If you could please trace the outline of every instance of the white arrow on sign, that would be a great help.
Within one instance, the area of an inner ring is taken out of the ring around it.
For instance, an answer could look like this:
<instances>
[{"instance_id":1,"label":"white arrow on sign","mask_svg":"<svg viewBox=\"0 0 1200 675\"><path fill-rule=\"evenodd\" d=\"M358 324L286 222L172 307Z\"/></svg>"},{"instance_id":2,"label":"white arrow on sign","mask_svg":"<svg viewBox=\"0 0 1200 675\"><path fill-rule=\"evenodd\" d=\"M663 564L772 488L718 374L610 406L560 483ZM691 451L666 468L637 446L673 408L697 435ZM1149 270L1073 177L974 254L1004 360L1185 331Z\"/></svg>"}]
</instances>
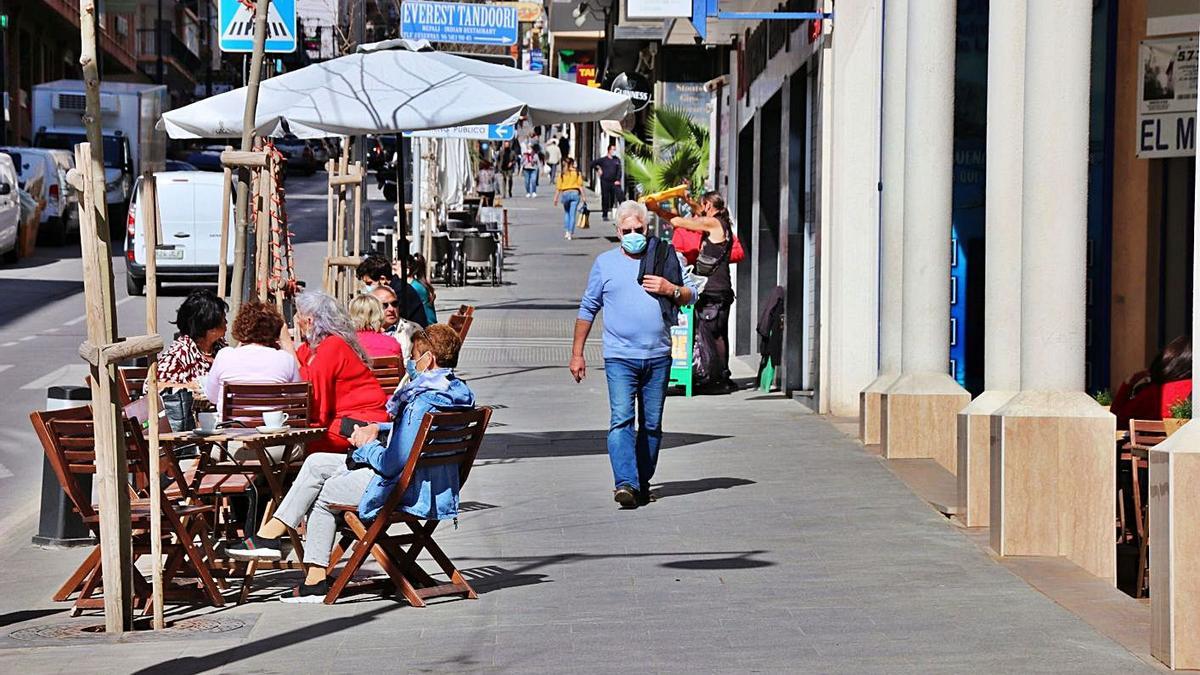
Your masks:
<instances>
[{"instance_id":1,"label":"white arrow on sign","mask_svg":"<svg viewBox=\"0 0 1200 675\"><path fill-rule=\"evenodd\" d=\"M221 36L221 40L238 39L245 39L254 40L254 21L253 10L245 5L239 3L238 9L230 23L223 32ZM295 40L289 27L283 20L275 4L271 2L268 6L267 40L280 39Z\"/></svg>"}]
</instances>

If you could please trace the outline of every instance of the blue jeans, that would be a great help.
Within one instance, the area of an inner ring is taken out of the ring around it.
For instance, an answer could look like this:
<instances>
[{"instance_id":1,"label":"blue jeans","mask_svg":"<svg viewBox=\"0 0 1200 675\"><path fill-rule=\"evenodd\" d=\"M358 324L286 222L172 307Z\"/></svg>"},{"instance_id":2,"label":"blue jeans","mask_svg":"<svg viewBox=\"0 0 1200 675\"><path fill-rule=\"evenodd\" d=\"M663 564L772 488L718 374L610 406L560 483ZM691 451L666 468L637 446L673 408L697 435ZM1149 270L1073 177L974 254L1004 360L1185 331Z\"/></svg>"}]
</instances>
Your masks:
<instances>
[{"instance_id":1,"label":"blue jeans","mask_svg":"<svg viewBox=\"0 0 1200 675\"><path fill-rule=\"evenodd\" d=\"M564 218L564 230L569 233L573 233L575 226L579 205L581 201L580 196L580 192L576 190L567 190L560 195L561 202L565 213Z\"/></svg>"},{"instance_id":2,"label":"blue jeans","mask_svg":"<svg viewBox=\"0 0 1200 675\"><path fill-rule=\"evenodd\" d=\"M526 193L536 193L537 189L537 181L538 173L536 169L524 169L524 177Z\"/></svg>"},{"instance_id":3,"label":"blue jeans","mask_svg":"<svg viewBox=\"0 0 1200 675\"><path fill-rule=\"evenodd\" d=\"M662 437L661 423L671 362L669 356L647 359L605 358L605 368L611 413L607 444L616 487L625 486L648 493L651 479L655 470ZM635 403L637 426L635 430Z\"/></svg>"}]
</instances>

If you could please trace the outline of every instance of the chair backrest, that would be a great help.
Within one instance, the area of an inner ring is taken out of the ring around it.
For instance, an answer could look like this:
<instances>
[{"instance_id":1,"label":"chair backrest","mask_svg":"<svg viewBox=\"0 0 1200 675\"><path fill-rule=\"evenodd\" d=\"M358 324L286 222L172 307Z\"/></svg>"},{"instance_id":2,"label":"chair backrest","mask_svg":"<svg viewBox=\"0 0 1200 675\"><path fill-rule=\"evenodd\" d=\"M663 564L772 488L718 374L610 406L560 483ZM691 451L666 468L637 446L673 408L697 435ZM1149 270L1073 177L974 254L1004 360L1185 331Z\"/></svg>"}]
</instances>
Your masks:
<instances>
[{"instance_id":1,"label":"chair backrest","mask_svg":"<svg viewBox=\"0 0 1200 675\"><path fill-rule=\"evenodd\" d=\"M465 484L476 457L492 413L491 408L477 408L465 411L426 413L413 443L413 447L401 476L381 512L389 515L399 507L402 498L418 469L438 465L454 465L458 468L460 489Z\"/></svg>"},{"instance_id":2,"label":"chair backrest","mask_svg":"<svg viewBox=\"0 0 1200 675\"><path fill-rule=\"evenodd\" d=\"M287 413L289 417L287 425L294 428L308 426L311 416L312 384L307 382L296 383L250 384L225 383L221 411L223 421L238 421L252 427L263 425L262 413L272 411L282 411Z\"/></svg>"},{"instance_id":3,"label":"chair backrest","mask_svg":"<svg viewBox=\"0 0 1200 675\"><path fill-rule=\"evenodd\" d=\"M86 490L79 484L77 476L96 474L95 430L90 405L52 411L34 411L30 416L32 424L50 464L61 486L80 516L87 518L95 515L90 490ZM135 477L135 484L142 488L146 482L146 458L129 436L129 424L124 427L124 446L129 473Z\"/></svg>"},{"instance_id":4,"label":"chair backrest","mask_svg":"<svg viewBox=\"0 0 1200 675\"><path fill-rule=\"evenodd\" d=\"M464 316L472 316L475 309L475 307L471 305L463 304L459 308L457 313Z\"/></svg>"},{"instance_id":5,"label":"chair backrest","mask_svg":"<svg viewBox=\"0 0 1200 675\"><path fill-rule=\"evenodd\" d=\"M372 358L369 365L372 373L379 382L385 393L390 396L399 384L404 374L403 362L400 356L383 356Z\"/></svg>"},{"instance_id":6,"label":"chair backrest","mask_svg":"<svg viewBox=\"0 0 1200 675\"><path fill-rule=\"evenodd\" d=\"M497 250L497 243L495 238L491 236L469 235L464 238L464 255L467 262L476 263L490 263Z\"/></svg>"},{"instance_id":7,"label":"chair backrest","mask_svg":"<svg viewBox=\"0 0 1200 675\"><path fill-rule=\"evenodd\" d=\"M143 397L144 386L148 376L148 367L118 367L117 372L117 377L119 388L120 404L124 406Z\"/></svg>"},{"instance_id":8,"label":"chair backrest","mask_svg":"<svg viewBox=\"0 0 1200 675\"><path fill-rule=\"evenodd\" d=\"M454 314L448 320L448 325L458 333L461 342L465 342L468 333L474 317L469 315Z\"/></svg>"},{"instance_id":9,"label":"chair backrest","mask_svg":"<svg viewBox=\"0 0 1200 675\"><path fill-rule=\"evenodd\" d=\"M1148 448L1156 445L1164 440L1167 436L1163 422L1159 420L1141 420L1131 419L1129 423L1130 435L1130 441L1133 446Z\"/></svg>"}]
</instances>

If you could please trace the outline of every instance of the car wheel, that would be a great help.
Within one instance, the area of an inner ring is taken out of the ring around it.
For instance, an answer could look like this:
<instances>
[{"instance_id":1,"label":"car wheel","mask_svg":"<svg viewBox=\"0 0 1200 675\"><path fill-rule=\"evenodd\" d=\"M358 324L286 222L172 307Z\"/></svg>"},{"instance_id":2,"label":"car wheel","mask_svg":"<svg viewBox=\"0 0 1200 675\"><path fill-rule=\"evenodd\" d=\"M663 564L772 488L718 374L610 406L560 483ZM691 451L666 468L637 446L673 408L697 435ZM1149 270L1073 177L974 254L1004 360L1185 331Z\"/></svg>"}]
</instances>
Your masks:
<instances>
[{"instance_id":1,"label":"car wheel","mask_svg":"<svg viewBox=\"0 0 1200 675\"><path fill-rule=\"evenodd\" d=\"M19 262L19 242L14 244L13 248L9 251L0 256L0 261L6 264L13 264Z\"/></svg>"},{"instance_id":2,"label":"car wheel","mask_svg":"<svg viewBox=\"0 0 1200 675\"><path fill-rule=\"evenodd\" d=\"M140 296L144 295L145 287L145 278L140 279L135 277L131 274L127 274L127 291L130 296Z\"/></svg>"}]
</instances>

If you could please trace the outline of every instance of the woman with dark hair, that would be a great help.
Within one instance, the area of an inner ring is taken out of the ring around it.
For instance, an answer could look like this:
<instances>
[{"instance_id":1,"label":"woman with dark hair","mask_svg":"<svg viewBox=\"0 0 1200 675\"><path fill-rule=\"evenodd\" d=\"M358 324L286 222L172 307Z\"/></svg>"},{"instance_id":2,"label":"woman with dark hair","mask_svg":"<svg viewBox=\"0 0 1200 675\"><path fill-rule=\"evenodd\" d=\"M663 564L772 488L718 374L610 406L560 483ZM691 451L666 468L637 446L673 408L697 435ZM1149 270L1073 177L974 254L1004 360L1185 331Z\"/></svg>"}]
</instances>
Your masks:
<instances>
[{"instance_id":1,"label":"woman with dark hair","mask_svg":"<svg viewBox=\"0 0 1200 675\"><path fill-rule=\"evenodd\" d=\"M421 253L416 253L411 256L408 268L409 284L420 298L428 325L437 324L436 310L434 304L436 296L433 285L429 279L427 261Z\"/></svg>"},{"instance_id":2,"label":"woman with dark hair","mask_svg":"<svg viewBox=\"0 0 1200 675\"><path fill-rule=\"evenodd\" d=\"M214 360L212 367L204 382L204 393L220 410L225 384L266 384L296 382L300 379L295 357L279 348L279 336L285 321L274 304L253 301L241 304L233 328L233 337L241 344L234 348L222 350Z\"/></svg>"},{"instance_id":3,"label":"woman with dark hair","mask_svg":"<svg viewBox=\"0 0 1200 675\"><path fill-rule=\"evenodd\" d=\"M217 351L226 345L224 339L227 328L226 314L229 306L210 289L193 290L180 306L174 324L179 329L174 341L160 356L158 362L158 377L164 386L174 386L198 389L201 381L210 371Z\"/></svg>"},{"instance_id":4,"label":"woman with dark hair","mask_svg":"<svg viewBox=\"0 0 1200 675\"><path fill-rule=\"evenodd\" d=\"M647 202L647 208L668 221L672 227L702 233L699 254L693 267L695 274L708 278L695 305L694 315L697 319L697 338L700 342L702 359L697 372L702 376L696 384L712 393L727 393L738 390L736 384L732 382L729 368L728 327L730 308L735 297L729 268L734 238L731 219L723 197L715 190L704 194L698 203L686 198L692 212L692 217L684 217L666 210L654 201Z\"/></svg>"},{"instance_id":5,"label":"woman with dark hair","mask_svg":"<svg viewBox=\"0 0 1200 675\"><path fill-rule=\"evenodd\" d=\"M1192 386L1192 348L1190 336L1180 336L1170 342L1152 362L1148 370L1134 374L1120 388L1114 397L1111 412L1117 416L1117 429L1128 429L1129 419L1150 420L1160 420L1170 416L1170 408L1179 401L1191 396Z\"/></svg>"}]
</instances>

